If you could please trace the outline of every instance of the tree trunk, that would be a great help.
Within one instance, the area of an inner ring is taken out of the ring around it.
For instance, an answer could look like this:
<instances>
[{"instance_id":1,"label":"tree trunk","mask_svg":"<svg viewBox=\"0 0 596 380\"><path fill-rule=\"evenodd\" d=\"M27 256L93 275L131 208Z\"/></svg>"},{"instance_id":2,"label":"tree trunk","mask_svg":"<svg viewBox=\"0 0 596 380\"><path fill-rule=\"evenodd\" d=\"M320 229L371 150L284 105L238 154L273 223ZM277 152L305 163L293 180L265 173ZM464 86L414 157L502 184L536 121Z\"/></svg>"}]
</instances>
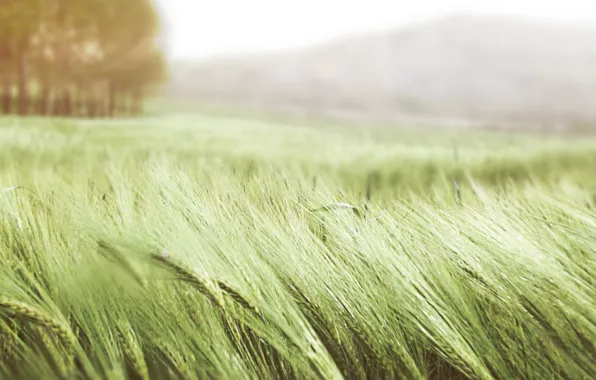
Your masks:
<instances>
[{"instance_id":1,"label":"tree trunk","mask_svg":"<svg viewBox=\"0 0 596 380\"><path fill-rule=\"evenodd\" d=\"M38 112L40 116L48 116L50 113L50 109L49 105L50 99L50 87L47 83L43 83L41 86L39 100Z\"/></svg>"},{"instance_id":2,"label":"tree trunk","mask_svg":"<svg viewBox=\"0 0 596 380\"><path fill-rule=\"evenodd\" d=\"M72 100L71 93L70 89L67 88L62 91L61 102L61 111L60 113L62 116L69 117L73 116L72 104Z\"/></svg>"},{"instance_id":3,"label":"tree trunk","mask_svg":"<svg viewBox=\"0 0 596 380\"><path fill-rule=\"evenodd\" d=\"M100 118L102 118L106 117L106 101L105 92L103 89L97 93L95 98L96 112L96 116Z\"/></svg>"},{"instance_id":4,"label":"tree trunk","mask_svg":"<svg viewBox=\"0 0 596 380\"><path fill-rule=\"evenodd\" d=\"M141 97L138 93L133 93L130 100L131 102L131 115L136 116L140 115L141 113Z\"/></svg>"},{"instance_id":5,"label":"tree trunk","mask_svg":"<svg viewBox=\"0 0 596 380\"><path fill-rule=\"evenodd\" d=\"M70 92L71 100L71 105L72 111L68 116L78 117L82 117L86 116L86 103L84 97L81 96L81 87L76 87L74 92Z\"/></svg>"},{"instance_id":6,"label":"tree trunk","mask_svg":"<svg viewBox=\"0 0 596 380\"><path fill-rule=\"evenodd\" d=\"M108 117L113 118L116 116L117 98L116 100L117 94L117 90L115 85L111 83L109 84L108 93L108 102L107 111Z\"/></svg>"},{"instance_id":7,"label":"tree trunk","mask_svg":"<svg viewBox=\"0 0 596 380\"><path fill-rule=\"evenodd\" d=\"M27 116L29 109L29 91L28 93L29 85L26 61L24 55L20 55L17 69L18 83L18 114L21 116Z\"/></svg>"},{"instance_id":8,"label":"tree trunk","mask_svg":"<svg viewBox=\"0 0 596 380\"><path fill-rule=\"evenodd\" d=\"M95 97L93 95L89 95L87 99L86 106L87 113L86 111L86 113L87 117L92 118L96 118L97 116L97 106Z\"/></svg>"},{"instance_id":9,"label":"tree trunk","mask_svg":"<svg viewBox=\"0 0 596 380\"><path fill-rule=\"evenodd\" d=\"M105 97L103 92L103 90L99 96L98 96L96 100L97 104L97 116L101 118L105 118L106 116L106 108Z\"/></svg>"},{"instance_id":10,"label":"tree trunk","mask_svg":"<svg viewBox=\"0 0 596 380\"><path fill-rule=\"evenodd\" d=\"M123 105L123 115L126 117L131 116L133 111L132 98L129 94L122 94L121 101Z\"/></svg>"},{"instance_id":11,"label":"tree trunk","mask_svg":"<svg viewBox=\"0 0 596 380\"><path fill-rule=\"evenodd\" d=\"M2 76L2 113L5 115L11 114L12 110L12 85L10 77L7 73Z\"/></svg>"},{"instance_id":12,"label":"tree trunk","mask_svg":"<svg viewBox=\"0 0 596 380\"><path fill-rule=\"evenodd\" d=\"M4 66L0 70L0 92L1 90L0 105L2 114L10 114L12 111L12 86L10 74L13 72L13 68L11 64L12 52L10 44L5 39L0 45L0 63Z\"/></svg>"},{"instance_id":13,"label":"tree trunk","mask_svg":"<svg viewBox=\"0 0 596 380\"><path fill-rule=\"evenodd\" d=\"M54 95L51 100L51 109L50 114L53 116L61 116L62 114L62 105L61 98L54 93Z\"/></svg>"},{"instance_id":14,"label":"tree trunk","mask_svg":"<svg viewBox=\"0 0 596 380\"><path fill-rule=\"evenodd\" d=\"M117 103L117 114L123 117L124 117L128 116L129 112L129 103L127 94L123 93L119 93L116 99L117 100L116 105Z\"/></svg>"}]
</instances>

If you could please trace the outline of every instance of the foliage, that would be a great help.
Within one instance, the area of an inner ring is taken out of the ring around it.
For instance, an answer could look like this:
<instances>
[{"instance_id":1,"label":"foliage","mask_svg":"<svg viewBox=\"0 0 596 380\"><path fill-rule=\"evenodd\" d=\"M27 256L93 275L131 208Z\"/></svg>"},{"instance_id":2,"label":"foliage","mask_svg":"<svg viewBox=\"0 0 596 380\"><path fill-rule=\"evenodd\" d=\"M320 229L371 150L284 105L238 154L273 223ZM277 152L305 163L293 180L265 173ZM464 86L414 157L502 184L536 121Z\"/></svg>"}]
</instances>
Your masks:
<instances>
[{"instance_id":1,"label":"foliage","mask_svg":"<svg viewBox=\"0 0 596 380\"><path fill-rule=\"evenodd\" d=\"M164 81L165 71L162 54L157 45L160 29L159 19L151 0L128 0L124 2L113 0L3 0L0 10L0 68L5 84L3 94L8 100L3 104L3 114L15 111L10 102L15 82L18 88L18 114L33 114L71 116L115 116L116 112L127 114L140 111L141 99ZM106 103L120 103L109 108ZM126 107L126 103L133 103L134 107Z\"/></svg>"}]
</instances>

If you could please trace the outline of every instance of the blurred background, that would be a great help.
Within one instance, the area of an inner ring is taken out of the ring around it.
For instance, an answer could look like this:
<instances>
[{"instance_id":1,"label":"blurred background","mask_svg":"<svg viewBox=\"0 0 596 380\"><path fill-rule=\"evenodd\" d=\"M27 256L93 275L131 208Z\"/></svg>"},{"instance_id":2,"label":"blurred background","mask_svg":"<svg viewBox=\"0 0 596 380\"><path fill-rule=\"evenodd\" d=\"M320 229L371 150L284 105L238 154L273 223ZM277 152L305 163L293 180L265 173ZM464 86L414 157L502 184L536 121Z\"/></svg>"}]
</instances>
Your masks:
<instances>
[{"instance_id":1,"label":"blurred background","mask_svg":"<svg viewBox=\"0 0 596 380\"><path fill-rule=\"evenodd\" d=\"M484 1L440 0L405 1L387 0L312 0L290 1L256 0L251 1L229 0L202 2L191 0L161 0L159 6L166 20L171 68L171 81L164 91L168 99L212 108L269 114L335 118L349 121L384 122L522 129L590 130L596 119L596 3L589 1L488 0Z\"/></svg>"},{"instance_id":2,"label":"blurred background","mask_svg":"<svg viewBox=\"0 0 596 380\"><path fill-rule=\"evenodd\" d=\"M387 0L302 0L298 1L240 0L197 1L193 0L0 0L0 112L4 114L89 117L115 117L136 115L149 111L213 111L247 115L300 117L358 122L532 130L591 131L596 119L596 6L592 1L474 0L425 0L414 2Z\"/></svg>"}]
</instances>

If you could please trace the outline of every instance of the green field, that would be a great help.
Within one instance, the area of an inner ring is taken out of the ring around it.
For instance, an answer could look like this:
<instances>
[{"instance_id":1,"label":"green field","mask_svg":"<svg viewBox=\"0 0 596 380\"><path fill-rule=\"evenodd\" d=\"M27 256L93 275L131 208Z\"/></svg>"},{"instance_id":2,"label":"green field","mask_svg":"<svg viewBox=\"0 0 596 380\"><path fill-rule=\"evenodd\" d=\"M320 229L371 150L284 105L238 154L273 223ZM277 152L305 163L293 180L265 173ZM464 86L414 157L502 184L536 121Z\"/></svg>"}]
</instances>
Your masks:
<instances>
[{"instance_id":1,"label":"green field","mask_svg":"<svg viewBox=\"0 0 596 380\"><path fill-rule=\"evenodd\" d=\"M0 118L0 379L591 379L596 377L596 141L547 136L464 131L420 131L398 128L290 125L219 117L173 116L119 121L89 121Z\"/></svg>"}]
</instances>

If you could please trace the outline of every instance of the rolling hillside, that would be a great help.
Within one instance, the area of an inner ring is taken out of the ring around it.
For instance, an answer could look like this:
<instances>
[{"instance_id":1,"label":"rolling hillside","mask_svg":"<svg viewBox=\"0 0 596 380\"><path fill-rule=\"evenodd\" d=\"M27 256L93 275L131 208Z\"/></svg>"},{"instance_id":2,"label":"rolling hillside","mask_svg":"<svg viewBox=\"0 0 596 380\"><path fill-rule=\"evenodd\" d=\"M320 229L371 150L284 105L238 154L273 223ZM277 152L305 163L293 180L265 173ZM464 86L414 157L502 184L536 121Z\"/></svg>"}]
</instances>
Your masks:
<instances>
[{"instance_id":1,"label":"rolling hillside","mask_svg":"<svg viewBox=\"0 0 596 380\"><path fill-rule=\"evenodd\" d=\"M454 16L433 22L376 35L362 36L341 40L306 50L262 55L220 58L199 62L178 63L173 70L173 80L167 92L169 98L198 101L204 104L356 119L399 120L418 118L511 122L554 127L553 126L596 122L596 28L541 23L528 20L502 17Z\"/></svg>"}]
</instances>

